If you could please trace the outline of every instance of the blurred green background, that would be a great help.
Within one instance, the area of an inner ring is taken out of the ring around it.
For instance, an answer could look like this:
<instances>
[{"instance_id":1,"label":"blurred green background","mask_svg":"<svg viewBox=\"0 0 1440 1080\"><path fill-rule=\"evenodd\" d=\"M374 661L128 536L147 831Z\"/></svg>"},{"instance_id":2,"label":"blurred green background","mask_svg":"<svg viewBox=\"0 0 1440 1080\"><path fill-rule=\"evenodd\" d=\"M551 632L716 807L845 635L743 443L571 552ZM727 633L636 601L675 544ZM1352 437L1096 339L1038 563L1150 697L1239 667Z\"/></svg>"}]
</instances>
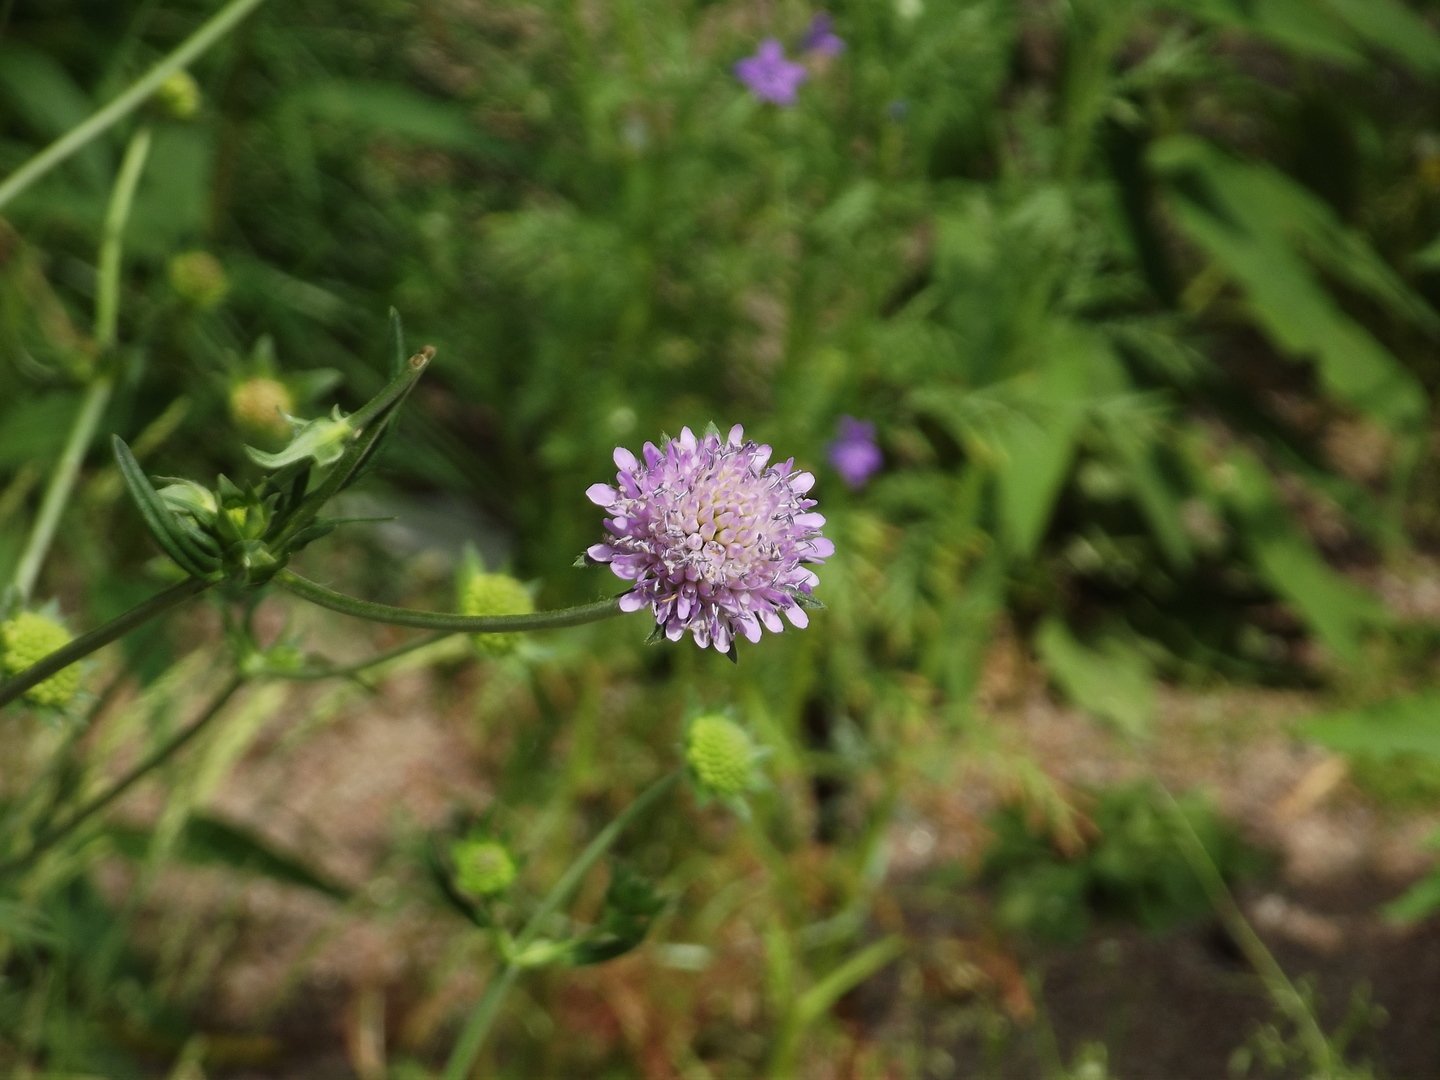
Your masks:
<instances>
[{"instance_id":1,"label":"blurred green background","mask_svg":"<svg viewBox=\"0 0 1440 1080\"><path fill-rule=\"evenodd\" d=\"M174 774L170 799L138 800L0 906L0 1058L26 1075L425 1075L442 1057L490 954L416 880L418 836L493 806L538 888L637 789L671 763L687 709L729 705L775 753L748 824L698 809L649 824L627 855L673 897L650 946L608 968L540 976L510 1007L482 1075L911 1076L1296 1075L1294 1032L1213 1025L1169 1058L1128 1026L1077 1021L1045 994L1046 940L1084 941L1095 919L1161 930L1211 909L1152 788L1120 783L1153 774L1178 787L1213 783L1230 812L1295 794L1311 763L1343 762L1346 805L1423 821L1440 799L1434 648L1440 637L1440 448L1433 409L1440 378L1440 4L1387 0L867 0L829 5L843 52L803 53L814 9L791 1L315 0L263 6L192 68L200 99L149 104L5 207L0 245L0 574L8 578L86 382L99 366L121 378L100 430L124 435L156 475L251 475L242 446L274 447L274 398L302 417L359 405L385 381L387 308L439 353L382 464L352 505L396 521L348 530L303 556L306 572L376 600L447 609L456 558L467 541L560 607L617 589L604 570L569 568L602 527L583 490L612 476L611 451L690 426L739 424L819 475L816 493L839 553L820 572L825 613L726 662L689 645L643 647L643 618L547 635L520 662L465 664L451 654L368 695L355 687L254 690L233 736ZM217 9L193 0L0 4L0 175L9 173L126 87ZM267 825L304 807L236 802L226 791L372 715L414 716L461 747L464 777L413 796L425 808L349 839ZM80 629L160 588L166 576L100 441L41 584ZM417 919L459 951L336 974L307 954L266 981L267 1011L235 1005L232 970L248 956L244 891L268 867L269 887L324 893L326 935L368 931L402 952ZM171 726L221 632L202 618L128 642L105 729L141 743ZM118 349L97 351L91 323L103 214L127 138L144 123L155 139L126 232ZM171 869L225 858L214 828L250 827L219 893L220 945L195 960L198 921ZM809 68L793 107L756 100L732 70L772 36ZM353 658L399 639L267 601L303 649ZM63 737L39 721L4 718L5 791L25 792ZM1351 1055L1376 1075L1428 1075L1440 1064L1391 1003L1392 1032ZM1221 872L1237 882L1271 874L1199 797L1184 808ZM873 423L884 467L851 489L829 458L844 416ZM1260 762L1262 745L1289 752L1264 795L1237 793L1220 753ZM1314 1007L1338 1047L1355 1011L1344 968ZM1440 898L1440 877L1410 893L1406 915L1423 918ZM6 922L8 907L40 912L38 939ZM109 742L92 742L79 773L104 774ZM899 961L866 951L891 934L910 944Z\"/></svg>"}]
</instances>

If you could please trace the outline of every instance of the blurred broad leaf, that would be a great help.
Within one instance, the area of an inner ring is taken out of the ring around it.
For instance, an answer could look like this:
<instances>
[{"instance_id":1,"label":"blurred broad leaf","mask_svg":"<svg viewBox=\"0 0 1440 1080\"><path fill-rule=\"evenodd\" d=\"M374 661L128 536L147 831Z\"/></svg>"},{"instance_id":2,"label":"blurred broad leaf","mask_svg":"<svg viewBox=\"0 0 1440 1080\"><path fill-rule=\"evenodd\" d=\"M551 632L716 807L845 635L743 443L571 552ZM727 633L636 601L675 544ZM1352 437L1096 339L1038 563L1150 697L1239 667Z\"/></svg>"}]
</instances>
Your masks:
<instances>
[{"instance_id":1,"label":"blurred broad leaf","mask_svg":"<svg viewBox=\"0 0 1440 1080\"><path fill-rule=\"evenodd\" d=\"M316 122L348 126L493 162L510 162L518 157L515 147L484 132L461 104L417 92L397 83L334 79L290 90L284 106Z\"/></svg>"},{"instance_id":2,"label":"blurred broad leaf","mask_svg":"<svg viewBox=\"0 0 1440 1080\"><path fill-rule=\"evenodd\" d=\"M1420 693L1394 698L1371 706L1341 710L1312 718L1301 725L1300 734L1333 750L1384 757L1403 755L1421 755L1440 760L1440 690L1427 690Z\"/></svg>"},{"instance_id":3,"label":"blurred broad leaf","mask_svg":"<svg viewBox=\"0 0 1440 1080\"><path fill-rule=\"evenodd\" d=\"M1295 183L1269 167L1239 163L1199 138L1178 136L1154 145L1150 161L1168 183L1168 204L1181 228L1238 284L1260 325L1280 349L1295 357L1314 360L1323 385L1340 400L1369 414L1396 433L1413 437L1426 412L1426 396L1417 381L1385 347L1341 308L1309 263L1316 261L1432 333L1437 325L1434 313L1408 290L1365 241L1342 230L1327 207Z\"/></svg>"},{"instance_id":4,"label":"blurred broad leaf","mask_svg":"<svg viewBox=\"0 0 1440 1080\"><path fill-rule=\"evenodd\" d=\"M1141 734L1147 729L1154 709L1154 686L1149 662L1140 652L1111 637L1104 638L1093 648L1081 643L1058 618L1044 620L1035 636L1035 646L1047 669L1065 695L1086 711L1111 722L1129 734Z\"/></svg>"}]
</instances>

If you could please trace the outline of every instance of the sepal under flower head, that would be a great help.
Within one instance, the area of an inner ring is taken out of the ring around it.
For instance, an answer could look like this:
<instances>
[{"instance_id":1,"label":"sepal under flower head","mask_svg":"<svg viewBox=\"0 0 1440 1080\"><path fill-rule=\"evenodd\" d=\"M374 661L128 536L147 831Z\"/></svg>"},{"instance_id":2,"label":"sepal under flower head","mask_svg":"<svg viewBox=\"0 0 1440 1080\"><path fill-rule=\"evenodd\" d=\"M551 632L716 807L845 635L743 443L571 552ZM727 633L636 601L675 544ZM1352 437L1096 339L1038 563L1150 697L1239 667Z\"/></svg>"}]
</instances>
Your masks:
<instances>
[{"instance_id":1,"label":"sepal under flower head","mask_svg":"<svg viewBox=\"0 0 1440 1080\"><path fill-rule=\"evenodd\" d=\"M798 628L809 624L803 603L819 580L809 566L820 564L834 552L834 545L819 532L825 521L807 495L814 482L813 474L795 470L794 458L771 465L772 447L745 440L742 426L735 425L724 439L713 429L700 439L687 427L660 447L646 442L640 458L622 447L613 452L618 472L615 485L594 484L586 492L588 499L605 509L609 539L586 550L590 560L609 564L613 573L634 585L618 602L624 612L651 606L657 625L672 642L689 632L700 646L729 652L737 635L755 643L764 629L776 634L785 628L781 616Z\"/></svg>"},{"instance_id":2,"label":"sepal under flower head","mask_svg":"<svg viewBox=\"0 0 1440 1080\"><path fill-rule=\"evenodd\" d=\"M347 445L358 432L337 406L333 409L330 417L306 421L291 417L286 417L294 430L290 443L278 453L269 453L246 446L248 457L264 468L274 470L310 457L320 467L332 465L342 456Z\"/></svg>"},{"instance_id":3,"label":"sepal under flower head","mask_svg":"<svg viewBox=\"0 0 1440 1080\"><path fill-rule=\"evenodd\" d=\"M57 621L36 612L22 612L0 625L0 665L6 677L16 676L72 640L71 635ZM32 704L43 707L62 709L73 700L80 687L80 668L73 664L25 691L24 698Z\"/></svg>"},{"instance_id":4,"label":"sepal under flower head","mask_svg":"<svg viewBox=\"0 0 1440 1080\"><path fill-rule=\"evenodd\" d=\"M755 787L758 779L755 767L765 752L757 748L747 731L728 717L718 713L705 713L696 717L690 722L685 739L685 758L691 775L702 793L723 799L734 799Z\"/></svg>"}]
</instances>

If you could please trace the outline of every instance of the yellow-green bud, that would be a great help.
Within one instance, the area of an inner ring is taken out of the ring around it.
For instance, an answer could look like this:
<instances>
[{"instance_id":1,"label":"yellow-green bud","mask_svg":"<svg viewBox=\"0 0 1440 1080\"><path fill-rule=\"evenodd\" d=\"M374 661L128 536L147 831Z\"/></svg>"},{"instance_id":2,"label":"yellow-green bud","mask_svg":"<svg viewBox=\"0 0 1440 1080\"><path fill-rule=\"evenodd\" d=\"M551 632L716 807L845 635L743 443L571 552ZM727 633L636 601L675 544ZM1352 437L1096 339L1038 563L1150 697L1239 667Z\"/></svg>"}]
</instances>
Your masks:
<instances>
[{"instance_id":1,"label":"yellow-green bud","mask_svg":"<svg viewBox=\"0 0 1440 1080\"><path fill-rule=\"evenodd\" d=\"M9 678L19 674L71 641L71 635L54 620L34 612L22 612L0 626L0 665ZM72 665L25 691L24 698L37 706L62 708L73 699L80 686L80 670Z\"/></svg>"},{"instance_id":2,"label":"yellow-green bud","mask_svg":"<svg viewBox=\"0 0 1440 1080\"><path fill-rule=\"evenodd\" d=\"M459 601L462 614L476 616L490 616L534 613L534 600L522 582L508 575L479 572L470 575L461 588ZM517 632L471 634L476 649L486 656L502 656L514 652L522 636Z\"/></svg>"},{"instance_id":3,"label":"yellow-green bud","mask_svg":"<svg viewBox=\"0 0 1440 1080\"><path fill-rule=\"evenodd\" d=\"M754 764L759 754L750 736L742 727L719 713L702 715L691 721L686 737L685 756L692 774L703 791L723 798L741 795L751 787L754 776Z\"/></svg>"},{"instance_id":4,"label":"yellow-green bud","mask_svg":"<svg viewBox=\"0 0 1440 1080\"><path fill-rule=\"evenodd\" d=\"M295 410L295 402L292 393L281 381L269 377L255 376L235 385L231 390L228 403L231 419L247 437L277 440L286 438L291 433L291 426L286 416Z\"/></svg>"},{"instance_id":5,"label":"yellow-green bud","mask_svg":"<svg viewBox=\"0 0 1440 1080\"><path fill-rule=\"evenodd\" d=\"M178 296L196 309L207 310L214 308L225 298L229 285L223 266L216 257L207 252L198 250L177 254L170 259L167 268L167 274L171 287Z\"/></svg>"},{"instance_id":6,"label":"yellow-green bud","mask_svg":"<svg viewBox=\"0 0 1440 1080\"><path fill-rule=\"evenodd\" d=\"M473 838L457 842L450 851L456 868L456 883L461 890L474 896L489 897L504 892L516 880L517 868L509 852L501 843L491 839Z\"/></svg>"},{"instance_id":7,"label":"yellow-green bud","mask_svg":"<svg viewBox=\"0 0 1440 1080\"><path fill-rule=\"evenodd\" d=\"M203 98L197 81L185 70L178 70L166 78L155 92L155 101L172 119L187 120L192 119L198 112Z\"/></svg>"}]
</instances>

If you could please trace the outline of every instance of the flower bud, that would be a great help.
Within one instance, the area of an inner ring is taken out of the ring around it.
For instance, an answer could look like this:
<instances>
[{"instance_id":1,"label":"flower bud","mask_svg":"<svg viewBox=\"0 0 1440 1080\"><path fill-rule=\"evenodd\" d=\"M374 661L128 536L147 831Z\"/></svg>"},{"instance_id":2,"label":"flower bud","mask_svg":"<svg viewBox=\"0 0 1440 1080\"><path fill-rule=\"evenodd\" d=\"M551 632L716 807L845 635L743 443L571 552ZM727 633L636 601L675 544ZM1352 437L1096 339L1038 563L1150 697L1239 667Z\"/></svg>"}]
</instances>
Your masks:
<instances>
[{"instance_id":1,"label":"flower bud","mask_svg":"<svg viewBox=\"0 0 1440 1080\"><path fill-rule=\"evenodd\" d=\"M737 723L718 713L707 713L692 719L686 735L685 756L692 776L703 793L722 798L731 798L741 795L752 788L756 779L754 766L761 754L746 731Z\"/></svg>"},{"instance_id":2,"label":"flower bud","mask_svg":"<svg viewBox=\"0 0 1440 1080\"><path fill-rule=\"evenodd\" d=\"M451 855L456 871L455 883L462 891L478 897L491 897L506 891L518 875L514 860L504 845L493 839L472 837L455 843L451 848Z\"/></svg>"},{"instance_id":3,"label":"flower bud","mask_svg":"<svg viewBox=\"0 0 1440 1080\"><path fill-rule=\"evenodd\" d=\"M14 677L71 641L71 635L56 621L38 613L22 612L10 620L0 624L0 666L7 677ZM53 708L62 708L70 703L79 689L80 672L78 667L71 665L26 691L23 697L34 705Z\"/></svg>"},{"instance_id":4,"label":"flower bud","mask_svg":"<svg viewBox=\"0 0 1440 1080\"><path fill-rule=\"evenodd\" d=\"M264 376L255 376L238 383L231 389L228 404L231 419L246 437L276 441L283 440L290 434L291 426L285 417L296 409L294 397L285 384L276 379Z\"/></svg>"},{"instance_id":5,"label":"flower bud","mask_svg":"<svg viewBox=\"0 0 1440 1080\"><path fill-rule=\"evenodd\" d=\"M207 252L198 250L177 254L170 259L167 268L167 273L170 284L175 293L190 306L202 311L213 309L222 301L228 291L229 285L223 266L216 257Z\"/></svg>"},{"instance_id":6,"label":"flower bud","mask_svg":"<svg viewBox=\"0 0 1440 1080\"><path fill-rule=\"evenodd\" d=\"M198 112L202 101L202 97L198 82L185 70L178 70L166 78L155 92L154 100L164 112L174 119L181 120L191 120Z\"/></svg>"},{"instance_id":7,"label":"flower bud","mask_svg":"<svg viewBox=\"0 0 1440 1080\"><path fill-rule=\"evenodd\" d=\"M459 605L463 614L475 616L490 616L534 613L534 600L522 582L508 575L476 571L461 582ZM522 636L517 632L476 634L471 636L476 649L483 655L496 657L514 653Z\"/></svg>"}]
</instances>

